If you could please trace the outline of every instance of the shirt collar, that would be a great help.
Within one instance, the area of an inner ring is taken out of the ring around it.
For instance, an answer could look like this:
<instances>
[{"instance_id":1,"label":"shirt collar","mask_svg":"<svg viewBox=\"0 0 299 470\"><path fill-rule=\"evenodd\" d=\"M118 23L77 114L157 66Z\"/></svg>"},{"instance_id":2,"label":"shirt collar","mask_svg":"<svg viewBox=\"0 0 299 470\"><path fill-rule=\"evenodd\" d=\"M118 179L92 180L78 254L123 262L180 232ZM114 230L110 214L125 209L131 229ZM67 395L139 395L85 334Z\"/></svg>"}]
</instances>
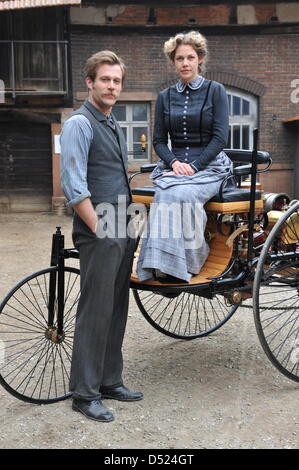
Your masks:
<instances>
[{"instance_id":1,"label":"shirt collar","mask_svg":"<svg viewBox=\"0 0 299 470\"><path fill-rule=\"evenodd\" d=\"M188 86L191 90L195 90L199 89L202 85L204 81L204 77L198 75L195 79L188 83L186 83L181 80L178 81L176 85L176 88L179 93L182 93Z\"/></svg>"},{"instance_id":2,"label":"shirt collar","mask_svg":"<svg viewBox=\"0 0 299 470\"><path fill-rule=\"evenodd\" d=\"M100 121L107 121L107 116L95 107L89 100L85 100L84 104L91 113Z\"/></svg>"}]
</instances>

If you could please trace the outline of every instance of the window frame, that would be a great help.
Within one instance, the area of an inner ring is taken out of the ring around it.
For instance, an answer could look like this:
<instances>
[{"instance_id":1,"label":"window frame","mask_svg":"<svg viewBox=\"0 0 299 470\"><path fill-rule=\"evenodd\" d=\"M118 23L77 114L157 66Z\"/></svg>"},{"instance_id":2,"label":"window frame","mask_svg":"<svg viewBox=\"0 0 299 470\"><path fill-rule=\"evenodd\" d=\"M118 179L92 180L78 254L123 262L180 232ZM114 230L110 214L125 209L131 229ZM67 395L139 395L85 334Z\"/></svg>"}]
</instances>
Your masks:
<instances>
[{"instance_id":1,"label":"window frame","mask_svg":"<svg viewBox=\"0 0 299 470\"><path fill-rule=\"evenodd\" d=\"M19 97L18 105L24 100L27 104L27 99L37 95L50 96L58 96L65 105L71 99L72 95L70 69L70 55L68 36L66 25L67 12L66 7L48 6L43 8L27 9L2 12L0 24L0 49L2 56L1 78L5 83L5 95L9 98L5 104L13 105L10 100ZM42 61L37 65L38 60Z\"/></svg>"},{"instance_id":2,"label":"window frame","mask_svg":"<svg viewBox=\"0 0 299 470\"><path fill-rule=\"evenodd\" d=\"M254 95L236 88L232 87L226 87L226 91L229 99L231 98L229 117L230 140L227 145L228 148L244 149L242 138L242 131L243 127L248 126L249 128L249 141L248 150L251 150L253 147L253 130L257 127L258 123L258 97ZM232 104L234 96L245 100L249 102L249 114L245 115L239 114L241 115L233 114L232 111ZM239 126L240 128L240 147L233 147L233 129Z\"/></svg>"},{"instance_id":3,"label":"window frame","mask_svg":"<svg viewBox=\"0 0 299 470\"><path fill-rule=\"evenodd\" d=\"M126 132L127 136L126 140L128 149L128 160L130 164L142 164L147 163L151 161L151 103L147 101L140 100L136 101L123 101L119 100L114 106L112 112L115 112L115 108L122 106L126 107L126 121L119 120L116 116L117 121L121 128L126 128ZM147 127L147 133L146 150L144 154L147 158L133 158L135 155L130 153L134 150L134 144L137 144L134 140L133 133L133 129L140 127ZM137 105L145 105L147 114L147 121L133 121L133 107Z\"/></svg>"}]
</instances>

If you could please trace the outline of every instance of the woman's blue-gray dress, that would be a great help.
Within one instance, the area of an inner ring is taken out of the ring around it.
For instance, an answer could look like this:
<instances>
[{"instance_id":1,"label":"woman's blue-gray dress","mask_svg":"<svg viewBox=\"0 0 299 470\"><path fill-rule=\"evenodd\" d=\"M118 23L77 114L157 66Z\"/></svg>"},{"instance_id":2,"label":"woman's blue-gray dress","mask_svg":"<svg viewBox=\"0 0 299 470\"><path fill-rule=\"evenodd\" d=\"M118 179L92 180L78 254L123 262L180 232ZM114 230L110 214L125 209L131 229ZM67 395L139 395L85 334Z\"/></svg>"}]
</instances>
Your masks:
<instances>
[{"instance_id":1,"label":"woman's blue-gray dress","mask_svg":"<svg viewBox=\"0 0 299 470\"><path fill-rule=\"evenodd\" d=\"M199 76L187 85L180 81L175 85L160 92L156 104L154 134L153 142L156 153L161 159L152 175L153 181L156 187L154 203L151 207L150 216L142 240L142 244L137 266L137 274L140 281L153 279L153 269L158 269L162 272L189 282L192 275L199 272L209 254L209 247L205 240L204 234L207 217L203 207L206 202L218 193L222 181L231 172L232 164L227 155L223 152L228 140L228 102L225 88L219 83ZM189 163L195 171L193 176L173 175L163 175L171 170L171 164L176 160ZM171 150L168 146L168 135L171 141Z\"/></svg>"}]
</instances>

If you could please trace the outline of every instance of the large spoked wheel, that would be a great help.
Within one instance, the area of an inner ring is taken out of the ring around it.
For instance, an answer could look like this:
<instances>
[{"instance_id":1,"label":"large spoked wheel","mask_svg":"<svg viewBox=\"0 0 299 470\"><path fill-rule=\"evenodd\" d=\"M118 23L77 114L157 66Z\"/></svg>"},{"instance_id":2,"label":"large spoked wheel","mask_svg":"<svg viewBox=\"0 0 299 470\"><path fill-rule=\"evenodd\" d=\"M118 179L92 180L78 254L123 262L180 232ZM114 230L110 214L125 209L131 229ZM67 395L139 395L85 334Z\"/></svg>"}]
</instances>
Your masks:
<instances>
[{"instance_id":1,"label":"large spoked wheel","mask_svg":"<svg viewBox=\"0 0 299 470\"><path fill-rule=\"evenodd\" d=\"M58 267L51 267L35 273L27 277L15 286L8 294L0 305L0 382L6 390L16 397L24 401L40 404L53 403L67 398L71 395L68 391L70 367L76 309L80 291L80 282L79 269L64 267L64 318L62 335L58 334L57 323L57 313L58 307L56 275L58 271ZM55 280L52 301L54 316L54 320L50 326L48 322L48 307L51 302L49 293L50 277L53 281L53 274Z\"/></svg>"},{"instance_id":2,"label":"large spoked wheel","mask_svg":"<svg viewBox=\"0 0 299 470\"><path fill-rule=\"evenodd\" d=\"M262 346L269 359L278 370L290 379L299 382L299 251L299 203L295 203L278 221L270 233L263 249L257 266L253 289L253 306L256 329Z\"/></svg>"},{"instance_id":3,"label":"large spoked wheel","mask_svg":"<svg viewBox=\"0 0 299 470\"><path fill-rule=\"evenodd\" d=\"M190 340L206 336L221 327L233 314L237 309L239 305L234 305L230 306L226 305L224 297L216 294L212 299L193 294L186 292L170 295L163 295L163 292L157 292L138 290L133 289L133 294L140 311L148 322L158 331L168 336L179 339Z\"/></svg>"}]
</instances>

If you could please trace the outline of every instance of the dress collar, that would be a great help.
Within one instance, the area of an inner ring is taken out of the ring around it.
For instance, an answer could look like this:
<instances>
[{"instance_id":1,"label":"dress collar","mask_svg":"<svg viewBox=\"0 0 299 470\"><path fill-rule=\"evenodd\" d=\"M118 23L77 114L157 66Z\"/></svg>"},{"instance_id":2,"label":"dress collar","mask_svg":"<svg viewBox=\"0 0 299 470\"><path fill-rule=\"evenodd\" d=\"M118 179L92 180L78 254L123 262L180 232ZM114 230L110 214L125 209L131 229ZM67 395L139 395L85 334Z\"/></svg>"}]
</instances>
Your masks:
<instances>
[{"instance_id":1,"label":"dress collar","mask_svg":"<svg viewBox=\"0 0 299 470\"><path fill-rule=\"evenodd\" d=\"M178 81L176 85L176 88L179 93L181 93L188 87L192 90L196 90L200 88L202 85L204 81L204 77L198 75L195 79L188 83L185 83L181 80Z\"/></svg>"}]
</instances>

